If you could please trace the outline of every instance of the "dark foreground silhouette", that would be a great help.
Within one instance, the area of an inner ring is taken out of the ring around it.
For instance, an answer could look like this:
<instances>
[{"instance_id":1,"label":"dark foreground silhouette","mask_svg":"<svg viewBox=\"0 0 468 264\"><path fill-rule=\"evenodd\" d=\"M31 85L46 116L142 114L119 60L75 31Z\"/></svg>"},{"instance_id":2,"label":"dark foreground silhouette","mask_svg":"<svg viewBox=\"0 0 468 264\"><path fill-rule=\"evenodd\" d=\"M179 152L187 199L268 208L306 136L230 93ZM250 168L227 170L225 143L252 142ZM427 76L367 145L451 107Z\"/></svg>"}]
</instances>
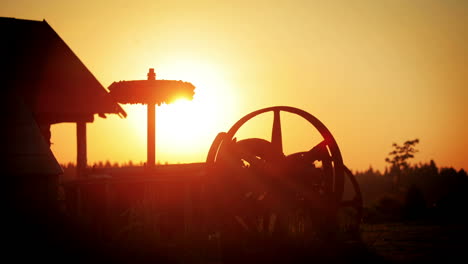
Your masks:
<instances>
[{"instance_id":1,"label":"dark foreground silhouette","mask_svg":"<svg viewBox=\"0 0 468 264\"><path fill-rule=\"evenodd\" d=\"M40 221L43 216L28 214L10 214L5 218L3 238L6 242L2 246L4 257L18 262L33 261L52 263L209 263L311 263L435 263L445 261L458 261L462 263L467 260L464 253L467 243L465 239L468 234L467 225L426 221L365 224L361 226L360 237L351 239L342 236L338 233L336 237L323 240L312 239L308 241L280 240L266 240L260 237L244 238L235 245L223 245L216 239L178 241L173 239L170 241L157 239L139 232L118 241L103 237L91 227L62 215L55 217L50 215Z\"/></svg>"},{"instance_id":2,"label":"dark foreground silhouette","mask_svg":"<svg viewBox=\"0 0 468 264\"><path fill-rule=\"evenodd\" d=\"M9 229L7 233L8 243L3 247L7 255L17 262L28 261L32 260L50 263L159 263L260 263L268 262L279 263L307 263L313 261L332 263L345 263L363 261L369 261L381 263L385 260L367 248L365 244L359 241L348 242L342 241L311 241L305 244L298 244L275 240L265 240L252 238L241 241L235 245L219 245L220 241L156 241L141 234L133 239L124 240L119 243L102 238L79 224L71 224L70 219L57 219L58 221L53 221L49 218L46 224L32 223L28 221L17 221L13 224L9 222Z\"/></svg>"}]
</instances>

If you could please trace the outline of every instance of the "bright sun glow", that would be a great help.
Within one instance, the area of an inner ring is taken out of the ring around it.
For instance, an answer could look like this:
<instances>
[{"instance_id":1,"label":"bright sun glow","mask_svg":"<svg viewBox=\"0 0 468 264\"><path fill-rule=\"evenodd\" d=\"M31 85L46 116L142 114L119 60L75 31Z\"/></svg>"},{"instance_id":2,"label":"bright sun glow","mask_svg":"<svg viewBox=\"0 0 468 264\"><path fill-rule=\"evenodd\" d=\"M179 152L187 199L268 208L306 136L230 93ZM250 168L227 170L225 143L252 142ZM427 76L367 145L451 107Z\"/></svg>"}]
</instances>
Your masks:
<instances>
[{"instance_id":1,"label":"bright sun glow","mask_svg":"<svg viewBox=\"0 0 468 264\"><path fill-rule=\"evenodd\" d=\"M158 79L167 79L188 81L194 84L196 88L193 100L180 99L169 105L164 104L156 108L156 161L163 163L169 160L179 162L192 162L203 161L205 156L199 154L207 151L216 134L225 128L222 122L224 118L217 109L222 109L221 105L227 104L216 98L227 98L218 94L218 87L226 87L222 75L214 65L195 61L180 61L175 63L167 64L155 69ZM146 144L147 114L145 105L126 105L125 108L128 113L128 118L135 130L135 137L139 139L139 144ZM224 89L224 95L228 89Z\"/></svg>"}]
</instances>

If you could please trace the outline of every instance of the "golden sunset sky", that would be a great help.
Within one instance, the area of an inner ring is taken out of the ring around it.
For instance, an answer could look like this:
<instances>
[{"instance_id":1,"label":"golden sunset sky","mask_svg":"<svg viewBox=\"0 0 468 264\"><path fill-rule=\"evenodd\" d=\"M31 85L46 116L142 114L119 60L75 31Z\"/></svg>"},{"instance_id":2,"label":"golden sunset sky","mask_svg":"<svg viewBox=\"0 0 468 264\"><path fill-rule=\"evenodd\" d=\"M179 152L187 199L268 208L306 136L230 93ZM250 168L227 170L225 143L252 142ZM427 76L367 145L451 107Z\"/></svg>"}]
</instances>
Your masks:
<instances>
[{"instance_id":1,"label":"golden sunset sky","mask_svg":"<svg viewBox=\"0 0 468 264\"><path fill-rule=\"evenodd\" d=\"M452 166L458 169L468 167L468 1L386 1L176 1L139 0L127 1L112 0L48 1L26 0L0 1L0 16L47 21L106 88L114 81L146 79L147 68L155 68L158 79L172 79L192 82L197 87L194 101L157 107L157 162L183 163L204 161L211 142L218 132L228 130L233 123L246 114L260 108L277 105L288 105L304 109L321 120L333 134L341 149L345 163L352 169L385 168L384 160L393 142L401 143L408 139L420 138L415 162L424 162L434 159L439 166ZM146 110L141 105L122 105L129 115L125 120L113 115L105 119L96 116L94 123L88 125L88 162L104 161L137 163L146 160ZM74 124L52 125L52 150L61 164L76 160L76 133ZM285 153L308 149L314 130L296 117L284 117ZM271 128L271 117L260 118L243 132L243 136L264 136Z\"/></svg>"}]
</instances>

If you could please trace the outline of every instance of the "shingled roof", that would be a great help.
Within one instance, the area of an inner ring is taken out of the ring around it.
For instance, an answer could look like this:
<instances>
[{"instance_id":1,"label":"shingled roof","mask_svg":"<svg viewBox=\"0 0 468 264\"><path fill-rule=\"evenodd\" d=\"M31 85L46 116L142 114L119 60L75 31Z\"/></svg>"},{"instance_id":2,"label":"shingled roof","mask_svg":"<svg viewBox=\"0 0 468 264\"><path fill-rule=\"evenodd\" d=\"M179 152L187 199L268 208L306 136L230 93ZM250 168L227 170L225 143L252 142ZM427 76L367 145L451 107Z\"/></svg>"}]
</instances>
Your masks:
<instances>
[{"instance_id":1,"label":"shingled roof","mask_svg":"<svg viewBox=\"0 0 468 264\"><path fill-rule=\"evenodd\" d=\"M106 114L115 114L126 116L125 112L67 45L45 20L41 21L24 20L11 18L0 18L0 32L2 40L0 44L0 86L8 92L13 92L21 96L23 101L32 112L37 122L41 123L80 122L78 121L92 122L95 114L102 116Z\"/></svg>"}]
</instances>

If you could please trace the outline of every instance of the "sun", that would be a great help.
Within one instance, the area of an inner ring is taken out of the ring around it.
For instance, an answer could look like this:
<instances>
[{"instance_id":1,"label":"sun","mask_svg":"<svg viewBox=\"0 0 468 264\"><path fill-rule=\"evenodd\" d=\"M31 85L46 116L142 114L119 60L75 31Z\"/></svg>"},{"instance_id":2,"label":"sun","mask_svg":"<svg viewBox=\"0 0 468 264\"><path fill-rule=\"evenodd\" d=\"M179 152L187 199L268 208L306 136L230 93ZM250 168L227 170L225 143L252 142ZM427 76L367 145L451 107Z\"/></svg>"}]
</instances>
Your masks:
<instances>
[{"instance_id":1,"label":"sun","mask_svg":"<svg viewBox=\"0 0 468 264\"><path fill-rule=\"evenodd\" d=\"M158 79L167 79L188 81L195 85L195 94L193 100L180 99L170 104L164 104L156 108L156 161L160 163L175 163L200 162L204 160L212 141L218 132L226 128L223 120L227 119L220 109L225 109L227 104L233 104L234 96L230 93L229 84L223 76L221 68L203 61L189 60L184 60L162 65L156 69ZM132 105L125 108L128 113L128 118L135 132L134 136L138 138L140 144L146 144L147 115L145 106L139 105Z\"/></svg>"},{"instance_id":2,"label":"sun","mask_svg":"<svg viewBox=\"0 0 468 264\"><path fill-rule=\"evenodd\" d=\"M215 127L214 119L216 119L210 111L211 106L204 100L199 100L189 101L185 99L181 99L169 105L163 105L158 109L157 126L157 132L161 141L160 146L169 152L180 151L190 151L198 146L198 142L208 131L212 131Z\"/></svg>"}]
</instances>

